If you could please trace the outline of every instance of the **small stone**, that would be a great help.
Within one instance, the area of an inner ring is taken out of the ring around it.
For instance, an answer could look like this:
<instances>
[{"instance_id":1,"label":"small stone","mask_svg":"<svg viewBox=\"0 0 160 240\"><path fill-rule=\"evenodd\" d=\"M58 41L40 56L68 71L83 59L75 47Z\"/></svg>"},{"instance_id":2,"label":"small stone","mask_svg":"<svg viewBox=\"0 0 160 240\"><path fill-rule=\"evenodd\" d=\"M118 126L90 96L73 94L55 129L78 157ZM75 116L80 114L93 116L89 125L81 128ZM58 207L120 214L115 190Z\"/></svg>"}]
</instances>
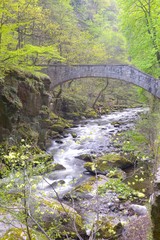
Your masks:
<instances>
[{"instance_id":1,"label":"small stone","mask_svg":"<svg viewBox=\"0 0 160 240\"><path fill-rule=\"evenodd\" d=\"M63 141L59 140L54 141L59 144L63 144Z\"/></svg>"},{"instance_id":2,"label":"small stone","mask_svg":"<svg viewBox=\"0 0 160 240\"><path fill-rule=\"evenodd\" d=\"M109 208L115 205L114 204L113 202L109 202L108 204L107 202L107 205Z\"/></svg>"},{"instance_id":3,"label":"small stone","mask_svg":"<svg viewBox=\"0 0 160 240\"><path fill-rule=\"evenodd\" d=\"M139 205L135 204L131 204L130 208L133 210L134 210L134 211L138 216L142 216L147 215L148 212L146 207L144 206Z\"/></svg>"}]
</instances>

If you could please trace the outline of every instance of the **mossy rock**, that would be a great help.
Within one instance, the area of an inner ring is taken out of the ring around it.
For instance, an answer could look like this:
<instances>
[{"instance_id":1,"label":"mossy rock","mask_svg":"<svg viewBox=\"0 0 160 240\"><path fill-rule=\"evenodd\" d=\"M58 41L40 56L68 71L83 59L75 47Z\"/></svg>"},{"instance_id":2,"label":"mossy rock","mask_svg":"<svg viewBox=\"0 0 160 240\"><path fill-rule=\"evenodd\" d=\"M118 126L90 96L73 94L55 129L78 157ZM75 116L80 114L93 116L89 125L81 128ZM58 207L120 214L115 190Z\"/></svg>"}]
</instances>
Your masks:
<instances>
[{"instance_id":1,"label":"mossy rock","mask_svg":"<svg viewBox=\"0 0 160 240\"><path fill-rule=\"evenodd\" d=\"M79 193L89 192L90 193L91 192L93 188L93 184L95 183L96 179L95 177L89 177L91 178L87 181L86 181L79 186L74 189L74 192L81 192Z\"/></svg>"},{"instance_id":2,"label":"mossy rock","mask_svg":"<svg viewBox=\"0 0 160 240\"><path fill-rule=\"evenodd\" d=\"M86 162L84 165L84 169L85 167L87 171L93 175L98 174L106 175L108 172L108 167L104 166L106 167L104 168L105 167L99 164L99 166L96 161L94 162Z\"/></svg>"},{"instance_id":3,"label":"mossy rock","mask_svg":"<svg viewBox=\"0 0 160 240\"><path fill-rule=\"evenodd\" d=\"M38 131L36 131L30 127L30 125L26 123L27 124L23 124L19 125L19 126L17 130L18 131L18 135L22 137L21 138L31 141L34 141L32 142L37 143L38 141L39 135Z\"/></svg>"},{"instance_id":4,"label":"mossy rock","mask_svg":"<svg viewBox=\"0 0 160 240\"><path fill-rule=\"evenodd\" d=\"M126 178L126 173L120 169L116 168L111 170L110 170L108 174L107 173L107 177L112 178L117 178L123 180Z\"/></svg>"},{"instance_id":5,"label":"mossy rock","mask_svg":"<svg viewBox=\"0 0 160 240\"><path fill-rule=\"evenodd\" d=\"M124 156L120 154L116 154L115 153L111 154L106 154L100 157L96 160L96 163L98 167L101 171L105 171L106 170L110 167L116 167L122 169L122 170L127 168L133 166L134 163L131 160Z\"/></svg>"},{"instance_id":6,"label":"mossy rock","mask_svg":"<svg viewBox=\"0 0 160 240\"><path fill-rule=\"evenodd\" d=\"M57 239L65 239L63 238L66 236L66 232L68 235L76 236L75 227L76 226L77 231L80 233L84 231L83 228L83 224L81 216L71 207L67 205L56 200L53 200L40 197L37 197L33 200L30 199L31 212L34 217L41 225L46 231L48 231L54 235L54 234L58 234L62 237ZM30 223L32 227L34 226L34 222L30 222ZM53 239L56 239L56 238L53 237Z\"/></svg>"},{"instance_id":7,"label":"mossy rock","mask_svg":"<svg viewBox=\"0 0 160 240\"><path fill-rule=\"evenodd\" d=\"M8 230L0 239L1 240L27 240L29 239L27 235L27 233L24 229L18 228L12 228ZM32 240L47 240L46 236L39 232L33 231L35 230L30 230L30 234L32 238Z\"/></svg>"},{"instance_id":8,"label":"mossy rock","mask_svg":"<svg viewBox=\"0 0 160 240\"><path fill-rule=\"evenodd\" d=\"M16 111L17 110L22 109L22 103L18 96L17 95L17 89L11 86L5 86L2 91L2 93L1 93L6 102L14 107Z\"/></svg>"},{"instance_id":9,"label":"mossy rock","mask_svg":"<svg viewBox=\"0 0 160 240\"><path fill-rule=\"evenodd\" d=\"M57 107L58 111L62 117L66 118L67 119L75 119L80 118L80 117L84 112L86 109L86 103L84 99L84 97L80 96L76 96L76 98L74 94L73 93L73 97L71 93L67 94L68 93L63 93L63 95L61 99L57 103Z\"/></svg>"},{"instance_id":10,"label":"mossy rock","mask_svg":"<svg viewBox=\"0 0 160 240\"><path fill-rule=\"evenodd\" d=\"M65 127L66 126L62 123L54 123L56 124L52 125L52 130L56 132L61 133L64 131Z\"/></svg>"},{"instance_id":11,"label":"mossy rock","mask_svg":"<svg viewBox=\"0 0 160 240\"><path fill-rule=\"evenodd\" d=\"M88 118L97 118L98 116L97 112L93 109L88 109L84 114L85 117Z\"/></svg>"},{"instance_id":12,"label":"mossy rock","mask_svg":"<svg viewBox=\"0 0 160 240\"><path fill-rule=\"evenodd\" d=\"M93 156L89 154L83 154L76 157L77 158L78 158L84 161L88 162L92 162Z\"/></svg>"},{"instance_id":13,"label":"mossy rock","mask_svg":"<svg viewBox=\"0 0 160 240\"><path fill-rule=\"evenodd\" d=\"M61 118L60 118L51 126L51 130L56 132L61 133L65 130L64 129L72 127L72 124L69 122Z\"/></svg>"},{"instance_id":14,"label":"mossy rock","mask_svg":"<svg viewBox=\"0 0 160 240\"><path fill-rule=\"evenodd\" d=\"M65 168L64 166L58 163L53 163L53 156L49 154L43 153L45 154L40 153L42 154L38 154L34 155L32 160L35 167L33 169L33 174L35 175L39 174L43 174L58 170L64 170Z\"/></svg>"},{"instance_id":15,"label":"mossy rock","mask_svg":"<svg viewBox=\"0 0 160 240\"><path fill-rule=\"evenodd\" d=\"M118 154L112 153L114 154L106 154L94 160L94 162L88 162L84 164L84 166L86 169L88 171L92 173L103 174L107 174L109 169L114 168L118 168L122 169L122 170L127 168L133 166L133 162L127 159L125 156Z\"/></svg>"},{"instance_id":16,"label":"mossy rock","mask_svg":"<svg viewBox=\"0 0 160 240\"><path fill-rule=\"evenodd\" d=\"M53 171L60 170L65 170L65 167L63 165L56 163L48 163L50 164L45 165L47 164L42 164L38 166L38 167L33 170L34 171L34 175L37 174L42 174L49 173Z\"/></svg>"},{"instance_id":17,"label":"mossy rock","mask_svg":"<svg viewBox=\"0 0 160 240\"><path fill-rule=\"evenodd\" d=\"M51 131L50 130L49 135L52 139L59 138L62 136L57 132L55 131Z\"/></svg>"},{"instance_id":18,"label":"mossy rock","mask_svg":"<svg viewBox=\"0 0 160 240\"><path fill-rule=\"evenodd\" d=\"M119 236L122 232L122 228L123 230L122 224L120 222L116 223L114 223L105 219L106 218L103 218L98 221L96 221L96 225L98 229L97 234L96 232L97 238L95 239L102 239L103 237L103 239L118 240L119 238Z\"/></svg>"},{"instance_id":19,"label":"mossy rock","mask_svg":"<svg viewBox=\"0 0 160 240\"><path fill-rule=\"evenodd\" d=\"M77 134L73 132L71 134L73 138L76 138L77 136Z\"/></svg>"}]
</instances>

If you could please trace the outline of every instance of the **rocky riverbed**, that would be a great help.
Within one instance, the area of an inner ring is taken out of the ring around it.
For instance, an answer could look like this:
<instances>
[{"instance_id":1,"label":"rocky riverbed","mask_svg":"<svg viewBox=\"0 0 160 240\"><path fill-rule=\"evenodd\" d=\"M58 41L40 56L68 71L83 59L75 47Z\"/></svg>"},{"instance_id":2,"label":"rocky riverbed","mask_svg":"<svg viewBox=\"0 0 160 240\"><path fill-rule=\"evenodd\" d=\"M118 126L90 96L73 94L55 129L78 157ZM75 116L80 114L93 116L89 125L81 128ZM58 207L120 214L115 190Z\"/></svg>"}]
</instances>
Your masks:
<instances>
[{"instance_id":1,"label":"rocky riverbed","mask_svg":"<svg viewBox=\"0 0 160 240\"><path fill-rule=\"evenodd\" d=\"M127 226L135 223L143 218L146 218L146 224L150 225L148 211L146 205L148 196L145 195L148 179L144 176L150 173L146 172L145 166L147 161L141 161L134 156L133 152L125 153L120 146L121 140L119 140L119 144L115 144L115 140L120 133L134 128L135 122L139 119L140 114L147 111L143 109L128 109L120 112L116 112L98 119L84 120L79 123L73 128L67 131L61 140L54 140L51 147L48 151L53 154L55 161L63 165L66 169L56 173L55 172L47 174L44 181L39 185L39 189L43 189L49 198L55 197L55 190L61 202L66 204L75 209L82 217L86 233L91 239L98 235L100 239L106 239L110 238L117 239L127 236ZM148 233L146 231L144 235Z\"/></svg>"},{"instance_id":2,"label":"rocky riverbed","mask_svg":"<svg viewBox=\"0 0 160 240\"><path fill-rule=\"evenodd\" d=\"M73 128L66 130L62 137L53 140L52 145L48 150L48 154L52 154L54 159L53 164L57 164L58 168L47 168L48 173L43 173L40 178L34 177L39 182L35 190L35 183L33 189L27 198L27 202L29 210L29 227L34 228L36 221L41 223L47 234L51 234L51 239L86 239L94 240L95 239L118 239L122 240L129 239L140 239L147 240L148 234L148 230L151 226L149 216L148 203L148 199L151 192L149 185L150 177L149 165L151 160L150 157L143 159L139 156L135 155L133 151L123 151L123 133L134 128L136 121L141 117L139 116L149 110L139 108L137 109L128 109L103 116L97 119L84 119L76 124ZM19 221L14 224L18 228L23 225ZM10 225L2 221L3 228ZM13 219L12 215L7 215L9 219ZM17 194L21 193L20 188ZM21 205L18 202L17 208ZM43 235L41 239L46 239Z\"/></svg>"}]
</instances>

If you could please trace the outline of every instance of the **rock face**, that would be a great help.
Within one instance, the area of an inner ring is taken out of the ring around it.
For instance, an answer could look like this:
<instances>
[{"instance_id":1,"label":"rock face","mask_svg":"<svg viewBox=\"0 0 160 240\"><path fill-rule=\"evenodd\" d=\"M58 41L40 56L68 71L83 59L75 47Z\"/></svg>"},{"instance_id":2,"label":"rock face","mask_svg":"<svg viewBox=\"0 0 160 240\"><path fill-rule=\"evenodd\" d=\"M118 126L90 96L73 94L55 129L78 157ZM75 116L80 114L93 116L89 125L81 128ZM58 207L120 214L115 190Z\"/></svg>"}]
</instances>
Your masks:
<instances>
[{"instance_id":1,"label":"rock face","mask_svg":"<svg viewBox=\"0 0 160 240\"><path fill-rule=\"evenodd\" d=\"M1 141L9 134L20 130L22 136L23 132L27 135L32 135L32 137L36 138L36 141L39 141L39 136L36 135L37 130L41 128L39 121L36 122L40 116L40 111L42 108L42 106L49 106L49 93L46 92L49 90L50 81L48 77L39 78L31 74L27 74L20 72L15 71L8 73L5 77L4 82L0 83L0 126L0 139Z\"/></svg>"},{"instance_id":2,"label":"rock face","mask_svg":"<svg viewBox=\"0 0 160 240\"><path fill-rule=\"evenodd\" d=\"M50 88L50 80L48 76L42 77L37 77L31 74L21 72L13 71L8 73L7 73L4 79L0 81L0 142L6 139L6 137L11 138L11 136L13 141L18 140L21 138L32 140L33 142L38 144L42 149L46 147L47 143L47 139L52 138L55 136L58 137L59 132L61 132L68 126L66 121L56 116L50 109L50 102L51 98L49 90Z\"/></svg>"}]
</instances>

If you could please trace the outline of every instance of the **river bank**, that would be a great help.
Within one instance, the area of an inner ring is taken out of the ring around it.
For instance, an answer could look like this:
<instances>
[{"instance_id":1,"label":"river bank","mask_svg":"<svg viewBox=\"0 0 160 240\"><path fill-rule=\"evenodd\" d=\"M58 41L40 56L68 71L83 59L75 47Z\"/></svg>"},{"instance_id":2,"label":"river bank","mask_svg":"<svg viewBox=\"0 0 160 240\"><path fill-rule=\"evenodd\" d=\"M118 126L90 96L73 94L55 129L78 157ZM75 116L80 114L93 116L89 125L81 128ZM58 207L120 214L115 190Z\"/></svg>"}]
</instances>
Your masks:
<instances>
[{"instance_id":1,"label":"river bank","mask_svg":"<svg viewBox=\"0 0 160 240\"><path fill-rule=\"evenodd\" d=\"M29 209L36 220L40 219L41 225L46 229L47 233L51 232L55 235L50 239L65 239L66 234L70 236L70 239L81 239L77 236L80 234L83 239L106 239L111 238L116 239L123 235L127 228L128 224L139 220L144 217L148 218L148 211L144 204L146 204L148 198L143 191L149 180L145 183L144 164L139 167L139 163L149 163L150 158L143 161L135 156L133 159L132 151L125 155L121 145L123 145L123 134L129 130L134 129L135 123L140 117L140 115L149 110L139 109L126 109L126 110L114 112L97 119L86 119L79 121L73 128L65 130L64 137L53 139L52 146L48 149L49 157L52 153L54 159L53 164L59 164L61 170L53 170L48 167L48 172L31 180L17 192L13 191L13 185L7 188L13 196L17 196L23 192L23 187L29 186L31 192L26 195L27 201L29 201ZM15 189L22 184L20 180L12 179ZM132 180L128 178L126 170L130 166L132 169ZM32 229L35 225L29 221L29 225ZM38 216L35 210L41 208ZM77 220L73 220L73 211ZM103 165L103 169L99 169L99 165ZM138 189L133 188L138 185ZM38 188L35 188L38 182ZM54 230L51 229L54 225Z\"/></svg>"},{"instance_id":2,"label":"river bank","mask_svg":"<svg viewBox=\"0 0 160 240\"><path fill-rule=\"evenodd\" d=\"M84 120L80 121L74 128L66 131L64 139L53 141L52 145L48 150L49 153L53 154L55 161L65 166L65 170L55 173L50 173L45 176L45 180L39 185L39 189L44 190L47 197L52 198L56 196L55 191L56 191L61 202L74 208L82 217L84 225L88 227L88 237L97 232L101 232L99 237L106 239L110 237L116 238L121 235L127 225L140 220L144 216L149 219L147 207L143 206L148 202L148 197L151 193L151 185L149 188L149 178L150 172L146 171L145 165L149 163L149 159L144 161L136 156L132 156L133 151L126 153L126 158L133 158L129 167L127 164L121 161L110 166L106 165L106 161L105 156L109 156L110 160L114 156L118 156L122 157L123 151L118 142L118 136L130 129L134 129L135 122L140 118L140 114L149 110L147 109L128 109L120 112L116 112L102 117L98 119ZM95 161L99 156L103 156L103 162L105 169L99 171L99 163ZM107 232L109 228L111 233ZM147 221L150 226L149 221Z\"/></svg>"}]
</instances>

